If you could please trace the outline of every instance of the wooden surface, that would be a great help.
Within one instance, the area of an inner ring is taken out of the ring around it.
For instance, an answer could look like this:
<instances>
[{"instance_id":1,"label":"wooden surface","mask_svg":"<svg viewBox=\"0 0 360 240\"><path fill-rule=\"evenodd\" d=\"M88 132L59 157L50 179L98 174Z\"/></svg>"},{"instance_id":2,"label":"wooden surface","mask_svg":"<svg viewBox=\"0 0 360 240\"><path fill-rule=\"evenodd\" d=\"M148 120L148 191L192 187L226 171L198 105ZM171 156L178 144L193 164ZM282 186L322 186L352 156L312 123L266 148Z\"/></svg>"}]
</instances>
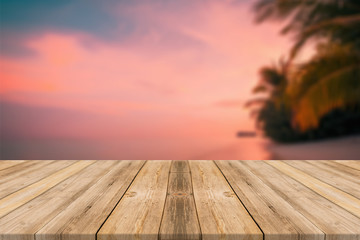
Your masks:
<instances>
[{"instance_id":1,"label":"wooden surface","mask_svg":"<svg viewBox=\"0 0 360 240\"><path fill-rule=\"evenodd\" d=\"M197 240L204 239L214 240L218 239L313 240L360 240L360 161L192 161L49 161L2 161L0 163L0 240L69 240L82 239L86 240L171 239Z\"/></svg>"}]
</instances>

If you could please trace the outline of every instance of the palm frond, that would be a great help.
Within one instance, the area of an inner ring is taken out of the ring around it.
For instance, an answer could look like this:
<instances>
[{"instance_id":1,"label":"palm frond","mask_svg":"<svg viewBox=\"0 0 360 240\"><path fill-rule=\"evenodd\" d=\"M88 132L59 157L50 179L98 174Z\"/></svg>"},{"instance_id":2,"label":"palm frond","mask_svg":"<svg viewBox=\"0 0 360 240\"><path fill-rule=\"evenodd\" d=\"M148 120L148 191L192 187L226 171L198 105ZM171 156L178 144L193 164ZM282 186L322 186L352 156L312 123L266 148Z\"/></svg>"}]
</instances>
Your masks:
<instances>
[{"instance_id":1,"label":"palm frond","mask_svg":"<svg viewBox=\"0 0 360 240\"><path fill-rule=\"evenodd\" d=\"M264 93L269 91L269 88L264 85L259 85L255 87L252 91L252 93L256 94L259 93Z\"/></svg>"},{"instance_id":2,"label":"palm frond","mask_svg":"<svg viewBox=\"0 0 360 240\"><path fill-rule=\"evenodd\" d=\"M360 14L356 14L354 15L346 16L342 16L329 19L322 21L316 24L310 26L305 29L304 28L304 32L312 32L317 31L324 28L325 27L334 26L338 25L347 26L355 23L359 23L360 21Z\"/></svg>"},{"instance_id":3,"label":"palm frond","mask_svg":"<svg viewBox=\"0 0 360 240\"><path fill-rule=\"evenodd\" d=\"M317 127L320 118L332 110L338 108L342 108L355 103L360 103L360 64L355 64L353 65L347 66L337 70L324 77L311 86L301 98L295 109L294 122L302 131Z\"/></svg>"},{"instance_id":4,"label":"palm frond","mask_svg":"<svg viewBox=\"0 0 360 240\"><path fill-rule=\"evenodd\" d=\"M259 97L252 99L248 101L244 104L244 107L247 108L252 107L256 105L261 105L268 101L268 98L266 97Z\"/></svg>"}]
</instances>

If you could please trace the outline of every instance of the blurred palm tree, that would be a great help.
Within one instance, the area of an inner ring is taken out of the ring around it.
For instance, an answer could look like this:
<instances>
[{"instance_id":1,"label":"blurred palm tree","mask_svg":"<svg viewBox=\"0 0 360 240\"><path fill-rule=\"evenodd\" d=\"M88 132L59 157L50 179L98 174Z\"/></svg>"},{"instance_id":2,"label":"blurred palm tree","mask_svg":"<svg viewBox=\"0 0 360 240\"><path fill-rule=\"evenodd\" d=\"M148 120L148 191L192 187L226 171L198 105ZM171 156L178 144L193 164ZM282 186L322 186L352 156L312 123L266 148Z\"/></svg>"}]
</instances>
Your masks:
<instances>
[{"instance_id":1,"label":"blurred palm tree","mask_svg":"<svg viewBox=\"0 0 360 240\"><path fill-rule=\"evenodd\" d=\"M281 89L284 94L282 98L276 98L273 92L269 97L269 101L286 101L291 105L292 127L297 128L303 132L318 128L322 118L335 110L357 109L360 104L360 0L259 0L254 6L257 22L262 22L269 19L287 21L286 25L282 30L282 34L292 34L295 42L290 52L286 66L287 72L294 71L295 75L285 77L287 84L283 84L285 89ZM314 57L308 62L295 69L293 62L301 48L311 40L318 41L318 50ZM258 117L258 121L263 122L267 120ZM254 89L262 89L261 85Z\"/></svg>"},{"instance_id":2,"label":"blurred palm tree","mask_svg":"<svg viewBox=\"0 0 360 240\"><path fill-rule=\"evenodd\" d=\"M254 88L252 92L255 94L265 94L265 97L260 97L249 100L245 105L245 107L252 107L257 105L261 105L268 101L273 101L277 103L281 102L281 100L284 96L284 93L288 83L287 76L287 63L282 58L278 63L270 66L266 66L261 68L259 72L260 78L259 82Z\"/></svg>"},{"instance_id":3,"label":"blurred palm tree","mask_svg":"<svg viewBox=\"0 0 360 240\"><path fill-rule=\"evenodd\" d=\"M360 104L360 52L355 50L349 46L344 46L337 44L326 44L318 46L318 53L308 62L302 65L298 72L298 76L301 81L293 83L294 86L292 96L292 103L294 111L293 124L304 131L309 129L318 127L320 121L323 116L335 109L353 109Z\"/></svg>"},{"instance_id":4,"label":"blurred palm tree","mask_svg":"<svg viewBox=\"0 0 360 240\"><path fill-rule=\"evenodd\" d=\"M290 106L288 100L289 96L286 91L288 83L288 66L287 61L281 59L278 63L271 66L267 66L260 69L260 79L257 86L254 86L253 93L258 95L260 94L264 96L260 97L257 97L248 101L244 106L251 109L251 115L257 119L257 127L263 130L265 136L270 137L275 140L280 142L291 141L295 140L298 134L291 125L292 116Z\"/></svg>"},{"instance_id":5,"label":"blurred palm tree","mask_svg":"<svg viewBox=\"0 0 360 240\"><path fill-rule=\"evenodd\" d=\"M256 15L256 21L260 23L267 20L286 20L288 21L281 31L282 34L292 34L294 38L295 42L290 54L290 59L296 56L299 50L311 39L328 39L333 42L339 42L345 44L350 44L359 49L360 45L360 0L259 0L254 7Z\"/></svg>"}]
</instances>

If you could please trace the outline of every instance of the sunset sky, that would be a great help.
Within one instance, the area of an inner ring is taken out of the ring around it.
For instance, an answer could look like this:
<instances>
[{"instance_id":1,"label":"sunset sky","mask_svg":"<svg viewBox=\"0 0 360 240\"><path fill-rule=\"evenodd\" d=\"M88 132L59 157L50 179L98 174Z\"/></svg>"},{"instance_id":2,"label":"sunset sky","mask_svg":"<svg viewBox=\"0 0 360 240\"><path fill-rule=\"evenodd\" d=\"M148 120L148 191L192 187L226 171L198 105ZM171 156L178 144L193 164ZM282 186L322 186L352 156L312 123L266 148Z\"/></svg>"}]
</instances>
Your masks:
<instances>
[{"instance_id":1,"label":"sunset sky","mask_svg":"<svg viewBox=\"0 0 360 240\"><path fill-rule=\"evenodd\" d=\"M5 157L11 157L14 152L24 151L23 157L34 156L13 144L28 141L43 141L58 139L81 142L87 140L116 142L123 146L133 146L130 154L116 155L131 158L132 154L142 150L141 146L153 149L154 156L165 156L160 148L167 144L167 149L188 149L194 141L223 139L236 140L235 135L238 130L253 130L254 121L243 107L244 102L251 97L251 90L258 80L258 68L276 61L287 52L291 43L288 38L279 36L280 25L276 23L254 25L254 15L251 9L254 0L199 0L195 1L143 0L109 0L105 1L91 0L65 0L59 1L37 0L32 1L24 0L9 1L1 0L1 52L0 59L1 133L2 149Z\"/></svg>"}]
</instances>

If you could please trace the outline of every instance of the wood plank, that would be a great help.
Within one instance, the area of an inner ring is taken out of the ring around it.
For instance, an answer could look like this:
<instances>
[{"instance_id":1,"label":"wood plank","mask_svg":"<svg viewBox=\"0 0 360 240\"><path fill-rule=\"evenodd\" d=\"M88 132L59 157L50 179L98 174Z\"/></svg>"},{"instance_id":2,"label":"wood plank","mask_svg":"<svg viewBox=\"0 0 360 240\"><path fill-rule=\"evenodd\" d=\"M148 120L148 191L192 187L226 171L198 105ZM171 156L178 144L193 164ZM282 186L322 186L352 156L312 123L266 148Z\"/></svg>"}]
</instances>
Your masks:
<instances>
[{"instance_id":1,"label":"wood plank","mask_svg":"<svg viewBox=\"0 0 360 240\"><path fill-rule=\"evenodd\" d=\"M25 162L25 160L0 160L0 170L1 170L17 165L17 164Z\"/></svg>"},{"instance_id":2,"label":"wood plank","mask_svg":"<svg viewBox=\"0 0 360 240\"><path fill-rule=\"evenodd\" d=\"M34 172L48 165L53 162L55 161L52 160L38 160L33 162L31 165L20 164L16 167L17 171L14 171L14 168L9 168L2 171L0 171L0 199L22 188L22 187L18 185L25 184L26 184L26 180L25 182L19 181L17 180L21 180L18 178L23 178L27 176L30 172ZM16 186L14 190L15 191L11 191L11 187L9 190L10 185L14 185ZM31 161L27 162L31 164Z\"/></svg>"},{"instance_id":3,"label":"wood plank","mask_svg":"<svg viewBox=\"0 0 360 240\"><path fill-rule=\"evenodd\" d=\"M163 216L160 229L160 240L187 240L189 239L194 240L201 239L201 235L200 228L196 212L195 204L193 195L191 178L187 161L173 161L172 163L165 205Z\"/></svg>"},{"instance_id":4,"label":"wood plank","mask_svg":"<svg viewBox=\"0 0 360 240\"><path fill-rule=\"evenodd\" d=\"M59 183L63 181L69 177L77 173L86 167L94 163L94 161L79 161L57 172L52 174L45 178L33 184L28 186L1 199L0 200L0 217L4 216L15 209L40 195Z\"/></svg>"},{"instance_id":5,"label":"wood plank","mask_svg":"<svg viewBox=\"0 0 360 240\"><path fill-rule=\"evenodd\" d=\"M5 240L34 240L36 232L37 232L46 224L72 204L78 198L84 194L88 189L99 181L112 167L116 165L116 161L97 161L45 192L40 196L30 201L1 218L0 219L0 239Z\"/></svg>"},{"instance_id":6,"label":"wood plank","mask_svg":"<svg viewBox=\"0 0 360 240\"><path fill-rule=\"evenodd\" d=\"M323 232L296 210L273 190L258 178L245 163L251 164L252 161L229 161L219 160L216 163L243 204L259 226L264 234L266 240L280 240L303 239L322 240L326 238Z\"/></svg>"},{"instance_id":7,"label":"wood plank","mask_svg":"<svg viewBox=\"0 0 360 240\"><path fill-rule=\"evenodd\" d=\"M222 174L216 166L213 161L189 161L192 178L194 195L203 240L212 239L212 240L219 239L264 239L261 231L236 196Z\"/></svg>"},{"instance_id":8,"label":"wood plank","mask_svg":"<svg viewBox=\"0 0 360 240\"><path fill-rule=\"evenodd\" d=\"M337 161L331 160L322 160L314 161L308 160L306 161L318 167L338 174L338 175L342 175L342 177L350 180L355 181L360 184L360 170L353 168L347 166L339 163Z\"/></svg>"},{"instance_id":9,"label":"wood plank","mask_svg":"<svg viewBox=\"0 0 360 240\"><path fill-rule=\"evenodd\" d=\"M295 209L303 215L324 232L326 236L326 240L360 240L360 219L351 213L325 198L315 192L294 179L273 167L265 161L253 161L249 163L246 163L253 173L257 175L262 181L272 189Z\"/></svg>"},{"instance_id":10,"label":"wood plank","mask_svg":"<svg viewBox=\"0 0 360 240\"><path fill-rule=\"evenodd\" d=\"M52 160L37 160L39 161L34 161L32 165L30 165L22 167L16 171L11 171L11 169L8 169L0 172L1 176L0 180L0 184L8 183L9 182L19 177L24 175L28 175L30 172L34 172L56 161Z\"/></svg>"},{"instance_id":11,"label":"wood plank","mask_svg":"<svg viewBox=\"0 0 360 240\"><path fill-rule=\"evenodd\" d=\"M324 169L333 173L343 176L341 177L357 183L360 184L360 171L358 170L330 160L322 160L312 161L308 160L307 162L308 162L317 167L321 169Z\"/></svg>"},{"instance_id":12,"label":"wood plank","mask_svg":"<svg viewBox=\"0 0 360 240\"><path fill-rule=\"evenodd\" d=\"M96 233L119 201L145 162L146 161L136 161L115 161L116 164L110 168L108 172L103 176L82 195L71 203L67 208L54 218L36 233L36 239L39 240L57 239L76 240L80 238L80 235L82 240L95 240L96 236Z\"/></svg>"},{"instance_id":13,"label":"wood plank","mask_svg":"<svg viewBox=\"0 0 360 240\"><path fill-rule=\"evenodd\" d=\"M360 160L338 160L334 161L336 162L349 167L357 170L360 170Z\"/></svg>"},{"instance_id":14,"label":"wood plank","mask_svg":"<svg viewBox=\"0 0 360 240\"><path fill-rule=\"evenodd\" d=\"M1 177L0 184L0 198L2 198L25 187L30 185L54 173L59 170L68 166L76 162L71 160L51 161L43 160L36 165L31 166L25 169L27 171L19 171L5 177Z\"/></svg>"},{"instance_id":15,"label":"wood plank","mask_svg":"<svg viewBox=\"0 0 360 240\"><path fill-rule=\"evenodd\" d=\"M0 170L0 177L1 179L5 177L10 176L17 173L24 171L29 168L38 164L42 162L44 160L28 160L30 161L25 161L14 165L10 167L6 168L2 170Z\"/></svg>"},{"instance_id":16,"label":"wood plank","mask_svg":"<svg viewBox=\"0 0 360 240\"><path fill-rule=\"evenodd\" d=\"M162 160L160 161L148 161L141 170L122 199L107 220L100 230L97 235L97 240L118 239L124 240L133 239L158 239L159 230L166 197L167 186L171 162Z\"/></svg>"},{"instance_id":17,"label":"wood plank","mask_svg":"<svg viewBox=\"0 0 360 240\"><path fill-rule=\"evenodd\" d=\"M0 240L71 240L80 239L87 240L100 238L107 239L263 239L261 228L264 233L264 240L287 239L317 239L336 240L360 240L360 217L349 206L356 209L360 206L359 189L359 170L337 161L305 161L301 162L277 161L199 161L147 161L140 171L141 161L95 161L79 170L80 166L71 168L77 162L69 162L67 166L58 161L25 161L0 170L0 191L6 192L5 197L0 198L0 209L5 204L22 203L0 218ZM4 201L9 195L13 198ZM55 175L55 180L49 176Z\"/></svg>"},{"instance_id":18,"label":"wood plank","mask_svg":"<svg viewBox=\"0 0 360 240\"><path fill-rule=\"evenodd\" d=\"M333 166L325 164L323 161L315 160L317 161L289 160L284 162L291 166L296 168L310 175L315 178L328 184L360 199L360 175L359 177L348 175L336 169L336 165ZM326 162L331 162L330 160ZM342 166L346 168L346 166Z\"/></svg>"},{"instance_id":19,"label":"wood plank","mask_svg":"<svg viewBox=\"0 0 360 240\"><path fill-rule=\"evenodd\" d=\"M360 217L360 199L357 198L349 194L319 180L283 162L279 161L268 161L267 163L296 180L300 182L307 187L340 206L357 216Z\"/></svg>"},{"instance_id":20,"label":"wood plank","mask_svg":"<svg viewBox=\"0 0 360 240\"><path fill-rule=\"evenodd\" d=\"M173 160L172 163L170 172L190 172L189 165L187 160Z\"/></svg>"}]
</instances>

